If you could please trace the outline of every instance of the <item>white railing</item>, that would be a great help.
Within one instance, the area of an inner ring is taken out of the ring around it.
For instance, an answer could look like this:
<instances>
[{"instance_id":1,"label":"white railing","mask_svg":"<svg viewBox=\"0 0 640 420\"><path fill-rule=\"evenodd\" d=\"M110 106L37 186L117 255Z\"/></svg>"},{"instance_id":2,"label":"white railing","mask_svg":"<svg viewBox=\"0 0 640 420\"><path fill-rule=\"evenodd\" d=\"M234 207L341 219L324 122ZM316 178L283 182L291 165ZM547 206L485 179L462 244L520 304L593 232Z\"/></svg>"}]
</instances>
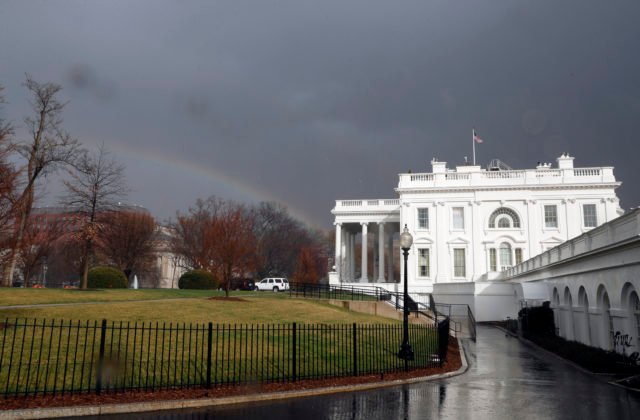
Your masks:
<instances>
[{"instance_id":1,"label":"white railing","mask_svg":"<svg viewBox=\"0 0 640 420\"><path fill-rule=\"evenodd\" d=\"M574 176L600 176L601 172L600 168L580 168L578 169L574 169Z\"/></svg>"},{"instance_id":2,"label":"white railing","mask_svg":"<svg viewBox=\"0 0 640 420\"><path fill-rule=\"evenodd\" d=\"M448 180L465 180L470 179L470 174L466 173L446 173L444 177Z\"/></svg>"},{"instance_id":3,"label":"white railing","mask_svg":"<svg viewBox=\"0 0 640 420\"><path fill-rule=\"evenodd\" d=\"M415 187L420 188L472 186L477 187L507 185L511 186L520 185L574 184L587 183L611 183L616 182L612 167L595 168L541 169L466 172L462 173L455 172L400 174L399 188L410 188Z\"/></svg>"},{"instance_id":4,"label":"white railing","mask_svg":"<svg viewBox=\"0 0 640 420\"><path fill-rule=\"evenodd\" d=\"M524 178L526 173L525 171L490 171L483 174L488 179L505 179Z\"/></svg>"},{"instance_id":5,"label":"white railing","mask_svg":"<svg viewBox=\"0 0 640 420\"><path fill-rule=\"evenodd\" d=\"M362 206L362 200L340 200L339 202L338 200L339 205L343 207L358 206Z\"/></svg>"},{"instance_id":6,"label":"white railing","mask_svg":"<svg viewBox=\"0 0 640 420\"><path fill-rule=\"evenodd\" d=\"M411 181L432 181L434 178L434 174L430 173L425 173L427 174L422 173L424 174L411 174L410 177Z\"/></svg>"},{"instance_id":7,"label":"white railing","mask_svg":"<svg viewBox=\"0 0 640 420\"><path fill-rule=\"evenodd\" d=\"M400 199L366 199L364 200L336 200L336 208L347 207L351 209L355 207L371 209L375 209L377 208L385 210L394 209L400 206Z\"/></svg>"}]
</instances>

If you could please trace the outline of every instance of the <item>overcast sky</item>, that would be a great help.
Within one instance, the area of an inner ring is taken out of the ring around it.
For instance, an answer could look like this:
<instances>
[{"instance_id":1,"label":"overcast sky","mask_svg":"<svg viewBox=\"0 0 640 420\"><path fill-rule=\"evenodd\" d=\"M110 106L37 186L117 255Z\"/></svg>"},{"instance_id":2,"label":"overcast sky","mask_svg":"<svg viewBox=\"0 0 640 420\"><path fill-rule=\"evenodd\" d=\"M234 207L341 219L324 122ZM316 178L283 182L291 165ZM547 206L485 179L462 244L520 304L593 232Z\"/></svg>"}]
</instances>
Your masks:
<instances>
[{"instance_id":1,"label":"overcast sky","mask_svg":"<svg viewBox=\"0 0 640 420\"><path fill-rule=\"evenodd\" d=\"M243 201L277 200L287 205L297 217L321 227L329 227L335 198L393 198L398 173L428 171L434 155L453 166L471 154L471 130L474 126L486 142L477 148L478 161L484 165L496 156L515 168L533 168L537 161L552 161L564 151L576 156L575 166L615 166L615 176L625 183L618 191L624 209L639 205L640 101L640 2L636 0L373 0L131 1L58 1L0 0L0 80L9 102L2 115L19 125L28 111L26 91L21 85L26 71L38 80L62 83L68 104L64 114L66 130L90 147L102 141L127 168L128 182L133 190L127 201L145 206L161 220L172 216L201 197L212 195ZM55 181L48 180L52 191L44 202L55 202Z\"/></svg>"}]
</instances>

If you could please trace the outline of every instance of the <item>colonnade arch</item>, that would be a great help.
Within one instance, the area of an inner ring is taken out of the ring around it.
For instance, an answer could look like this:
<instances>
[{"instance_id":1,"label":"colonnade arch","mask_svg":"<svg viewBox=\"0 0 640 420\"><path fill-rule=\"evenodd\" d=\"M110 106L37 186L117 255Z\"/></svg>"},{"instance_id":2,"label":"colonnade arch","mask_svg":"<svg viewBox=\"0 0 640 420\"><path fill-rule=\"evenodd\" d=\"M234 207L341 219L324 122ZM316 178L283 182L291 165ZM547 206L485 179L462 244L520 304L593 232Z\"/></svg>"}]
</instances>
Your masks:
<instances>
[{"instance_id":1,"label":"colonnade arch","mask_svg":"<svg viewBox=\"0 0 640 420\"><path fill-rule=\"evenodd\" d=\"M610 278L602 277L598 283L559 281L550 286L551 296L551 306L554 311L554 319L558 334L568 340L574 340L589 345L629 355L640 352L640 282L634 280L625 282L606 282Z\"/></svg>"},{"instance_id":2,"label":"colonnade arch","mask_svg":"<svg viewBox=\"0 0 640 420\"><path fill-rule=\"evenodd\" d=\"M583 328L582 340L586 345L592 345L590 320L589 309L589 303L588 296L586 290L584 286L580 286L578 294L578 303L583 312L582 319L582 330Z\"/></svg>"}]
</instances>

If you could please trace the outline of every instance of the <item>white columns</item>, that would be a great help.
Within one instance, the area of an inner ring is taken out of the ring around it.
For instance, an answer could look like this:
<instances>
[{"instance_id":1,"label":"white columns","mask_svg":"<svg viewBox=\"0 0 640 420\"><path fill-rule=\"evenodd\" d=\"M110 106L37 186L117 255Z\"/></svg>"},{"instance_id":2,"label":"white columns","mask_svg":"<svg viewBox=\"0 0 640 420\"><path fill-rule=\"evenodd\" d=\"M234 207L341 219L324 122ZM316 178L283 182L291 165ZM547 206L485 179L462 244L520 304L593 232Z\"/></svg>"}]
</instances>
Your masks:
<instances>
[{"instance_id":1,"label":"white columns","mask_svg":"<svg viewBox=\"0 0 640 420\"><path fill-rule=\"evenodd\" d=\"M341 253L342 249L342 227L341 223L335 223L335 235L336 233L335 242L335 270L338 274L339 280L342 281L341 262L342 257Z\"/></svg>"},{"instance_id":2,"label":"white columns","mask_svg":"<svg viewBox=\"0 0 640 420\"><path fill-rule=\"evenodd\" d=\"M355 233L350 233L349 250L350 267L349 278L352 283L355 279L355 247L356 237Z\"/></svg>"},{"instance_id":3,"label":"white columns","mask_svg":"<svg viewBox=\"0 0 640 420\"><path fill-rule=\"evenodd\" d=\"M368 252L368 242L367 238L368 224L362 221L362 243L361 248L362 252L361 263L361 282L368 282L367 264Z\"/></svg>"},{"instance_id":4,"label":"white columns","mask_svg":"<svg viewBox=\"0 0 640 420\"><path fill-rule=\"evenodd\" d=\"M388 244L388 259L389 257L388 266L387 281L393 284L394 280L394 259L393 236L393 225L392 225L389 233Z\"/></svg>"},{"instance_id":5,"label":"white columns","mask_svg":"<svg viewBox=\"0 0 640 420\"><path fill-rule=\"evenodd\" d=\"M377 224L379 228L378 237L378 282L385 282L385 277L384 264L385 260L384 255L385 255L384 250L384 238L385 234L384 230L385 226L383 221Z\"/></svg>"}]
</instances>

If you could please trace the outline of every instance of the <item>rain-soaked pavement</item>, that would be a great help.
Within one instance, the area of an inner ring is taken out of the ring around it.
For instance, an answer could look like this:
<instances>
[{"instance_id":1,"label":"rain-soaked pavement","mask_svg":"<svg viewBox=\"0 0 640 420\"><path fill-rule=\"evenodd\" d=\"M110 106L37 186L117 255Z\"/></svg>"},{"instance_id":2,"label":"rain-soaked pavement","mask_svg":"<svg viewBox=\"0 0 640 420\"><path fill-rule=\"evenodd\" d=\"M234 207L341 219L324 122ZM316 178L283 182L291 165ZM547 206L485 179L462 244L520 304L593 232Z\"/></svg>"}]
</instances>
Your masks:
<instances>
[{"instance_id":1,"label":"rain-soaked pavement","mask_svg":"<svg viewBox=\"0 0 640 420\"><path fill-rule=\"evenodd\" d=\"M542 354L495 328L479 326L477 344L467 340L464 344L471 367L466 374L449 379L376 390L230 407L149 413L117 417L136 419L298 419L302 420L325 419L339 420L356 419L489 419L493 420L510 419L610 419L615 420L640 419L640 395L605 383L583 373L552 356Z\"/></svg>"}]
</instances>

